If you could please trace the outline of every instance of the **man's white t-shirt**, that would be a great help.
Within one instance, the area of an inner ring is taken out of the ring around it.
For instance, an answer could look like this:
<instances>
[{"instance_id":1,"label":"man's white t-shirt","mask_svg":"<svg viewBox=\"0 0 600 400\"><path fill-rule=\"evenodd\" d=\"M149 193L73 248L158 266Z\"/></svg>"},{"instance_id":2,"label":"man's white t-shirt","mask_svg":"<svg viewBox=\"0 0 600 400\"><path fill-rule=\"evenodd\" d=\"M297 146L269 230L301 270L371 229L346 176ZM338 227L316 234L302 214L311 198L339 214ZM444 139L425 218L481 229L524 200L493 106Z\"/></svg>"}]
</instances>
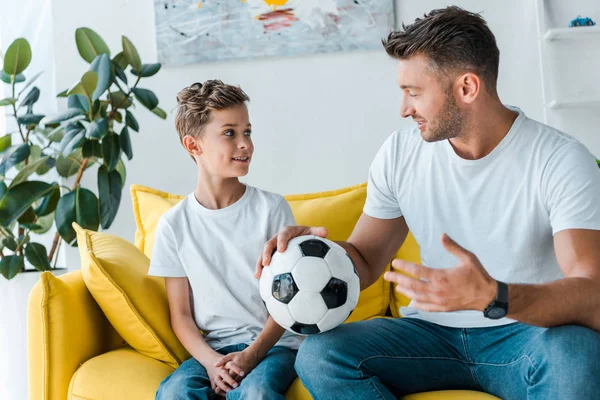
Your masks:
<instances>
[{"instance_id":1,"label":"man's white t-shirt","mask_svg":"<svg viewBox=\"0 0 600 400\"><path fill-rule=\"evenodd\" d=\"M508 283L540 284L564 278L554 251L553 235L565 229L587 229L600 230L600 172L594 158L584 145L566 134L528 118L519 109L510 108L519 114L508 133L491 153L479 160L466 160L457 155L448 140L430 143L423 140L418 129L394 132L381 147L371 166L364 212L374 218L391 219L403 216L420 247L422 265L434 268L448 268L458 265L458 260L441 245L441 234L446 233L463 247L475 254L492 277ZM419 318L450 327L482 327L506 324L514 321L507 318L493 320L485 318L481 311L435 312L420 311L410 306L400 309L402 316ZM552 312L552 305L548 303L548 312Z\"/></svg>"},{"instance_id":2,"label":"man's white t-shirt","mask_svg":"<svg viewBox=\"0 0 600 400\"><path fill-rule=\"evenodd\" d=\"M254 277L255 265L266 241L285 226L296 224L289 205L282 196L246 185L246 192L237 202L223 209L213 210L203 207L192 193L162 216L158 224L148 275L167 277L187 277L193 294L194 317L197 325L204 333L205 340L215 350L229 345L243 343L250 344L259 336L269 315L259 292L259 281ZM301 337L286 331L277 345L298 349Z\"/></svg>"}]
</instances>

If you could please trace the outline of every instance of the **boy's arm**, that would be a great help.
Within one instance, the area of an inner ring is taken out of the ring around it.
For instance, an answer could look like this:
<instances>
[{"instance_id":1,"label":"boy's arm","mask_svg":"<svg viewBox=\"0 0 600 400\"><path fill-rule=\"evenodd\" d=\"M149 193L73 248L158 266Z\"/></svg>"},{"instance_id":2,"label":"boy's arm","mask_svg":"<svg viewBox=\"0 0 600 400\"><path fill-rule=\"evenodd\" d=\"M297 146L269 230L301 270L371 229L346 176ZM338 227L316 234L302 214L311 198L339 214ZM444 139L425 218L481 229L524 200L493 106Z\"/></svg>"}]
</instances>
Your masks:
<instances>
[{"instance_id":1,"label":"boy's arm","mask_svg":"<svg viewBox=\"0 0 600 400\"><path fill-rule=\"evenodd\" d=\"M273 346L277 343L285 331L286 330L276 323L271 316L269 316L264 328L260 334L252 344L245 350L257 360L256 364L262 360Z\"/></svg>"}]
</instances>

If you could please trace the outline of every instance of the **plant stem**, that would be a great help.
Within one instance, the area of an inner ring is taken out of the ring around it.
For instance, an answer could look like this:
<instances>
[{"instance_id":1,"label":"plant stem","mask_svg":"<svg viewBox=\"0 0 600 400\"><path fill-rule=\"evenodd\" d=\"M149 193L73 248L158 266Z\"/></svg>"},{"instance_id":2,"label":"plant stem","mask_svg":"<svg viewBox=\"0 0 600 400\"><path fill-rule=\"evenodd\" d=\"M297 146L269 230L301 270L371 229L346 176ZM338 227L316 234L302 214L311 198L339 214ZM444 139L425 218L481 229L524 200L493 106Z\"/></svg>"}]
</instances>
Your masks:
<instances>
[{"instance_id":1,"label":"plant stem","mask_svg":"<svg viewBox=\"0 0 600 400\"><path fill-rule=\"evenodd\" d=\"M21 125L20 125L17 120L17 127L18 125L20 135L24 143L26 141L22 131ZM12 98L14 98L15 94L15 83L16 83L13 79L12 82ZM14 117L17 118L17 112L16 105L14 104L12 104L13 111L14 113Z\"/></svg>"},{"instance_id":2,"label":"plant stem","mask_svg":"<svg viewBox=\"0 0 600 400\"><path fill-rule=\"evenodd\" d=\"M129 91L126 95L124 99L115 107L112 108L111 112L108 117L109 120L113 118L117 111L129 98L132 92L131 89L136 87L139 82L141 78L139 75L134 85ZM117 83L117 85L121 91L120 87Z\"/></svg>"},{"instance_id":3,"label":"plant stem","mask_svg":"<svg viewBox=\"0 0 600 400\"><path fill-rule=\"evenodd\" d=\"M89 158L84 158L81 163L77 174L76 179L72 188L72 190L74 190L78 187L82 177L84 171L88 163ZM60 236L59 232L56 232L51 250L48 257L49 260L52 261L53 257L58 245L60 240Z\"/></svg>"}]
</instances>

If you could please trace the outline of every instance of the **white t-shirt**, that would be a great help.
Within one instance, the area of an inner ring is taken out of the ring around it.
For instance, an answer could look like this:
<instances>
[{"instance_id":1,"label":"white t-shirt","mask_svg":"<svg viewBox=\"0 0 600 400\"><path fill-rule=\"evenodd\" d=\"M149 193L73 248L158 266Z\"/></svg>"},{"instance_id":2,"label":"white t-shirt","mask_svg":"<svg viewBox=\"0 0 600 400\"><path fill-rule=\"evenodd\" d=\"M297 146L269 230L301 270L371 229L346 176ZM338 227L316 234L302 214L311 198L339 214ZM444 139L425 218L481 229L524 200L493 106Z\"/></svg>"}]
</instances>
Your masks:
<instances>
[{"instance_id":1,"label":"white t-shirt","mask_svg":"<svg viewBox=\"0 0 600 400\"><path fill-rule=\"evenodd\" d=\"M268 312L259 294L259 281L253 276L256 262L266 241L286 225L296 225L289 205L282 196L255 188L247 185L245 193L237 202L223 209L213 210L203 207L192 193L162 216L158 224L148 275L168 277L188 277L193 295L194 315L197 326L203 331L206 342L214 349L240 343L252 343L261 332L268 318ZM297 349L301 341L301 337L286 331L277 344Z\"/></svg>"},{"instance_id":2,"label":"white t-shirt","mask_svg":"<svg viewBox=\"0 0 600 400\"><path fill-rule=\"evenodd\" d=\"M381 147L371 166L364 212L374 218L391 219L403 216L420 247L422 264L434 268L448 268L458 264L458 260L441 246L441 234L446 233L459 244L476 255L493 278L509 283L541 284L564 277L557 261L553 245L553 234L566 229L587 229L600 230L600 172L594 158L583 144L566 134L528 118L519 109L510 108L519 114L508 133L491 153L479 160L466 160L457 155L448 140L430 143L423 141L417 129L393 133ZM481 311L437 312L424 312L408 306L400 309L402 316L419 318L450 327L482 327L506 324L514 321L507 318L493 320L485 318Z\"/></svg>"}]
</instances>

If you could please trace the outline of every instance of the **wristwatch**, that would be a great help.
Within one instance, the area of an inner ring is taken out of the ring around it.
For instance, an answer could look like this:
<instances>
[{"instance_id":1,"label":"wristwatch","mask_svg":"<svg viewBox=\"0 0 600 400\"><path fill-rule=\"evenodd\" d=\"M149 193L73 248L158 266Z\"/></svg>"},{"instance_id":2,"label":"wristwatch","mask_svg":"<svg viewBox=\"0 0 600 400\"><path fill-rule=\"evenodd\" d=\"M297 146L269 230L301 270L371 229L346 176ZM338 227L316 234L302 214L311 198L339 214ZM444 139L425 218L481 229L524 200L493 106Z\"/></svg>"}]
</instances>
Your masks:
<instances>
[{"instance_id":1,"label":"wristwatch","mask_svg":"<svg viewBox=\"0 0 600 400\"><path fill-rule=\"evenodd\" d=\"M496 297L485 309L483 313L486 318L493 319L500 319L506 316L508 311L508 286L505 282L497 281L497 286L498 288Z\"/></svg>"}]
</instances>

